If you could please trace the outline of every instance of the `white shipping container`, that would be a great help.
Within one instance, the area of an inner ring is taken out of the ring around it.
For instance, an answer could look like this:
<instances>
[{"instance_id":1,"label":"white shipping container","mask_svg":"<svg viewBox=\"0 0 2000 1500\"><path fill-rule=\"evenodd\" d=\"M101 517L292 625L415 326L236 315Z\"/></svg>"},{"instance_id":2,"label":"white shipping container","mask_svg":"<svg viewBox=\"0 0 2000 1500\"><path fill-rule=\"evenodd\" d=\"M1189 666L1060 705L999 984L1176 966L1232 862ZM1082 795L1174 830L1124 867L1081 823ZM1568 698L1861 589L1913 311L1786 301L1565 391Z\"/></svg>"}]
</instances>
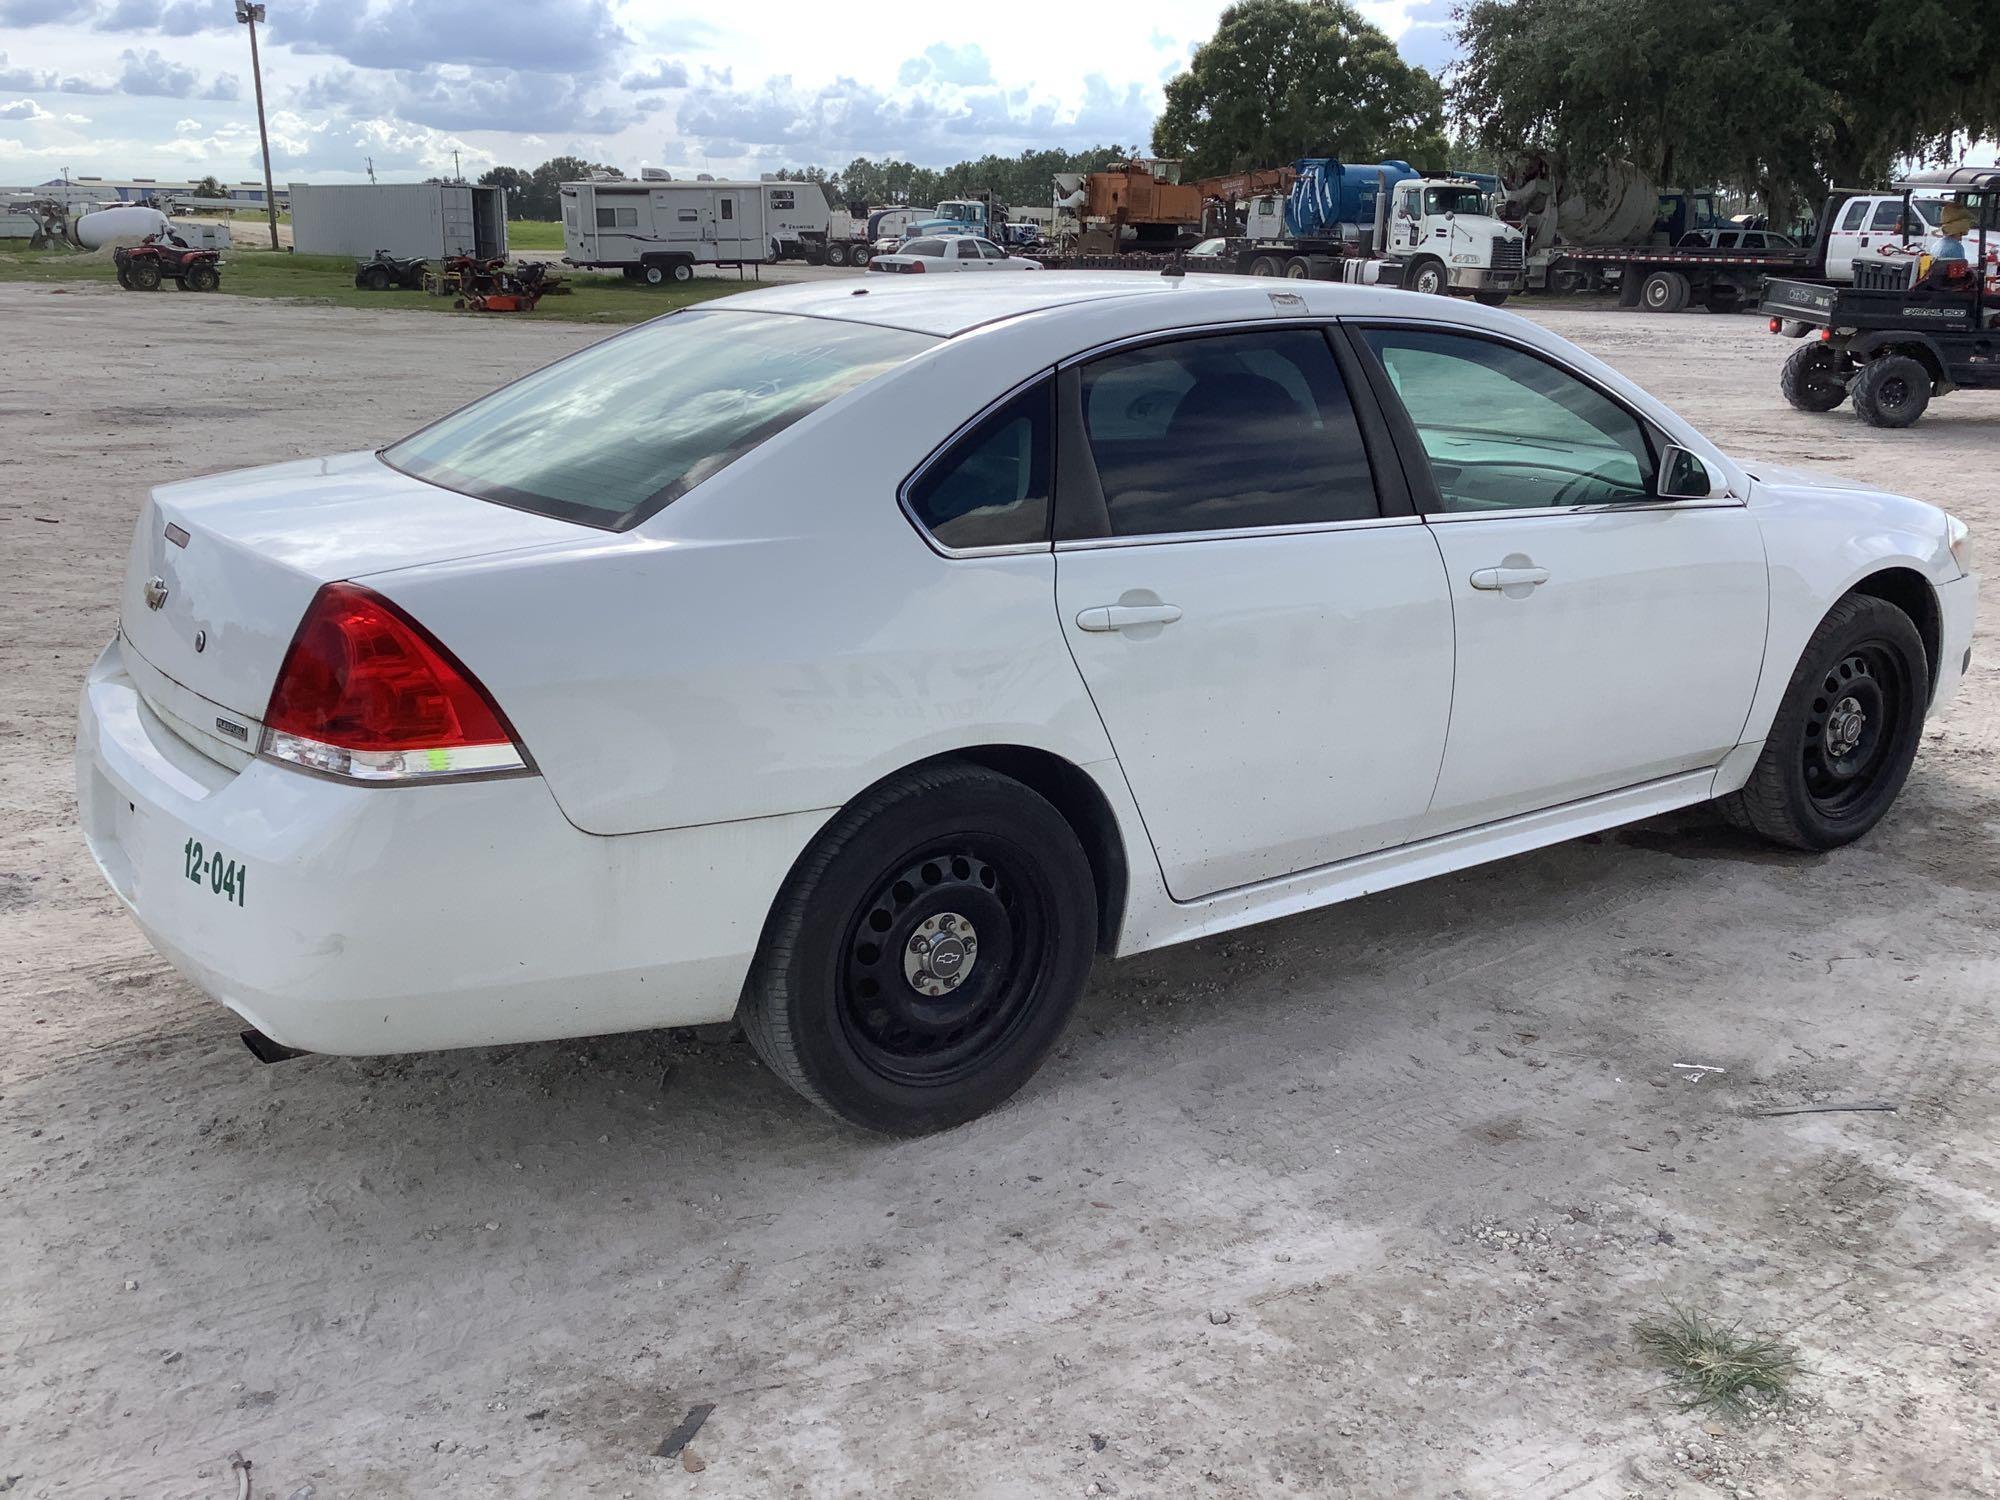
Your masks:
<instances>
[{"instance_id":1,"label":"white shipping container","mask_svg":"<svg viewBox=\"0 0 2000 1500\"><path fill-rule=\"evenodd\" d=\"M364 184L318 185L294 183L288 187L292 209L294 249L301 254L372 256L378 249L398 257L441 258L454 255L505 256L507 249L504 188L445 184Z\"/></svg>"}]
</instances>

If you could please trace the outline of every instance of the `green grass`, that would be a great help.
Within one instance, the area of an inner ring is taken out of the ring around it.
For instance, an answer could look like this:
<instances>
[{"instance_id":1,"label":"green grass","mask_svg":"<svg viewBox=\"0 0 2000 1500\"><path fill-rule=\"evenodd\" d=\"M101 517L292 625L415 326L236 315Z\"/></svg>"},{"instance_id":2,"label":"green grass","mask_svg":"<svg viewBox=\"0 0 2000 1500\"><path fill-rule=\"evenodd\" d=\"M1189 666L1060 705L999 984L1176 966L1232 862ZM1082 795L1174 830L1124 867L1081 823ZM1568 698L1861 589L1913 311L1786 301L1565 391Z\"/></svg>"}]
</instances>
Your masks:
<instances>
[{"instance_id":1,"label":"green grass","mask_svg":"<svg viewBox=\"0 0 2000 1500\"><path fill-rule=\"evenodd\" d=\"M1668 1369L1670 1383L1679 1390L1683 1410L1709 1406L1733 1415L1743 1413L1749 1392L1771 1399L1782 1398L1799 1369L1794 1350L1770 1338L1742 1336L1735 1325L1725 1327L1690 1309L1672 1306L1664 1318L1642 1322L1634 1327L1639 1343Z\"/></svg>"},{"instance_id":2,"label":"green grass","mask_svg":"<svg viewBox=\"0 0 2000 1500\"><path fill-rule=\"evenodd\" d=\"M483 314L453 309L451 298L428 296L418 291L367 292L353 284L354 263L351 257L305 256L240 247L223 253L221 295L302 300L313 303L459 316L595 323L609 325L634 323L740 289L735 277L699 278L685 285L651 288L627 282L615 275L583 274L567 277L573 293L544 297L531 314ZM113 263L69 252L39 252L10 248L24 243L0 241L0 282L116 282ZM169 282L158 293L132 295L185 296Z\"/></svg>"},{"instance_id":3,"label":"green grass","mask_svg":"<svg viewBox=\"0 0 2000 1500\"><path fill-rule=\"evenodd\" d=\"M550 250L560 251L564 245L563 225L556 221L511 220L507 226L508 246L514 252Z\"/></svg>"}]
</instances>

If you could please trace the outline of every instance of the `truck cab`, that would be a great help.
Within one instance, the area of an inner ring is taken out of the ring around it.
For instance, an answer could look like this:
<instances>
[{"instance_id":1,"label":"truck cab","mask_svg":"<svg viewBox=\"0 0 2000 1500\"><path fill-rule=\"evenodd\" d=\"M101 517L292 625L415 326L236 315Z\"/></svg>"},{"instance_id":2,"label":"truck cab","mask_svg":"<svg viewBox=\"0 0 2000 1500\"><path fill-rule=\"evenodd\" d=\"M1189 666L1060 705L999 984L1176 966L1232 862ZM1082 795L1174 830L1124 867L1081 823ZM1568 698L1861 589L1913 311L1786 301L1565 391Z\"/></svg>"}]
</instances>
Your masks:
<instances>
[{"instance_id":1,"label":"truck cab","mask_svg":"<svg viewBox=\"0 0 2000 1500\"><path fill-rule=\"evenodd\" d=\"M1840 209L1827 234L1826 278L1833 281L1854 281L1854 264L1858 257L1876 258L1915 253L1935 234L1943 197L1910 195L1906 209L1903 193L1852 196Z\"/></svg>"},{"instance_id":2,"label":"truck cab","mask_svg":"<svg viewBox=\"0 0 2000 1500\"><path fill-rule=\"evenodd\" d=\"M1411 178L1396 182L1390 192L1387 214L1378 213L1380 251L1406 267L1405 284L1418 291L1469 290L1484 300L1498 302L1520 287L1525 243L1522 232L1493 215L1489 193L1474 181L1457 179Z\"/></svg>"}]
</instances>

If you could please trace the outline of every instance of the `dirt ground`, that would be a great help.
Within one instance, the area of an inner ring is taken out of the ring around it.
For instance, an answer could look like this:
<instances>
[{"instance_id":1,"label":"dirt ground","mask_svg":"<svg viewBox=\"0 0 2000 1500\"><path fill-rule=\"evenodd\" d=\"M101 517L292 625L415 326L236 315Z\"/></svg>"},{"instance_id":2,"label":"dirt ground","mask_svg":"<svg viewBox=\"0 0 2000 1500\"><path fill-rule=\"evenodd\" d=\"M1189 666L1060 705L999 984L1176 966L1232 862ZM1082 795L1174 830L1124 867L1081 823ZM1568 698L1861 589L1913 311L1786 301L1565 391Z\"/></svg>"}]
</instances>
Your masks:
<instances>
[{"instance_id":1,"label":"dirt ground","mask_svg":"<svg viewBox=\"0 0 2000 1500\"><path fill-rule=\"evenodd\" d=\"M1768 851L1695 812L1144 959L1102 967L1064 1046L1023 1095L995 1116L942 1138L895 1144L848 1133L787 1092L738 1043L655 1034L434 1056L255 1064L230 1018L156 959L98 878L74 827L69 756L79 679L114 626L114 591L142 487L175 477L376 443L597 335L588 329L5 284L0 445L0 1490L23 1496L234 1497L233 1449L249 1458L257 1497L474 1496L2000 1496L2000 743L1994 591L1964 691L1934 722L1898 810L1863 844L1824 859ZM1775 389L1787 344L1752 319L1559 308L1538 316L1658 391L1735 452L1844 473L1950 505L2000 554L2000 396L1952 395L1909 433L1790 412ZM1682 1413L1633 1340L1633 1322L1674 1302L1785 1336L1806 1365L1795 1403L1738 1422ZM684 1461L649 1456L693 1406L714 1405ZM1896 1111L1757 1116L1758 1106L1881 1100Z\"/></svg>"}]
</instances>

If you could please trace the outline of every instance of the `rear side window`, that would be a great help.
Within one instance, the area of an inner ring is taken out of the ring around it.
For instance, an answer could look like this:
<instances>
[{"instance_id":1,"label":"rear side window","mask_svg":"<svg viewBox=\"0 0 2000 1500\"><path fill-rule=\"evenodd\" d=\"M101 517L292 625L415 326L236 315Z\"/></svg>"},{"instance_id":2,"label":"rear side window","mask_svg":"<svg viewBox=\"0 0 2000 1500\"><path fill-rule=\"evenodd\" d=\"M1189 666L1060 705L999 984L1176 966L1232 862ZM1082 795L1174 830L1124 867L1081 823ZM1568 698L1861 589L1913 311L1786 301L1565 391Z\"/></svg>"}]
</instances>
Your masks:
<instances>
[{"instance_id":1,"label":"rear side window","mask_svg":"<svg viewBox=\"0 0 2000 1500\"><path fill-rule=\"evenodd\" d=\"M907 255L941 257L944 253L944 242L937 239L916 239L904 246L901 253Z\"/></svg>"},{"instance_id":2,"label":"rear side window","mask_svg":"<svg viewBox=\"0 0 2000 1500\"><path fill-rule=\"evenodd\" d=\"M634 525L818 407L933 345L931 335L831 319L693 308L646 323L503 388L383 451L384 462L421 480L501 504L613 531Z\"/></svg>"},{"instance_id":3,"label":"rear side window","mask_svg":"<svg viewBox=\"0 0 2000 1500\"><path fill-rule=\"evenodd\" d=\"M1175 341L1112 355L1085 368L1081 381L1084 427L1103 494L1111 536L1132 536L1309 524L1372 518L1379 513L1372 478L1349 397L1324 336L1315 329L1282 329Z\"/></svg>"},{"instance_id":4,"label":"rear side window","mask_svg":"<svg viewBox=\"0 0 2000 1500\"><path fill-rule=\"evenodd\" d=\"M1049 533L1053 381L1043 379L985 417L927 468L911 486L907 498L915 518L942 545L956 549L1045 543Z\"/></svg>"}]
</instances>

